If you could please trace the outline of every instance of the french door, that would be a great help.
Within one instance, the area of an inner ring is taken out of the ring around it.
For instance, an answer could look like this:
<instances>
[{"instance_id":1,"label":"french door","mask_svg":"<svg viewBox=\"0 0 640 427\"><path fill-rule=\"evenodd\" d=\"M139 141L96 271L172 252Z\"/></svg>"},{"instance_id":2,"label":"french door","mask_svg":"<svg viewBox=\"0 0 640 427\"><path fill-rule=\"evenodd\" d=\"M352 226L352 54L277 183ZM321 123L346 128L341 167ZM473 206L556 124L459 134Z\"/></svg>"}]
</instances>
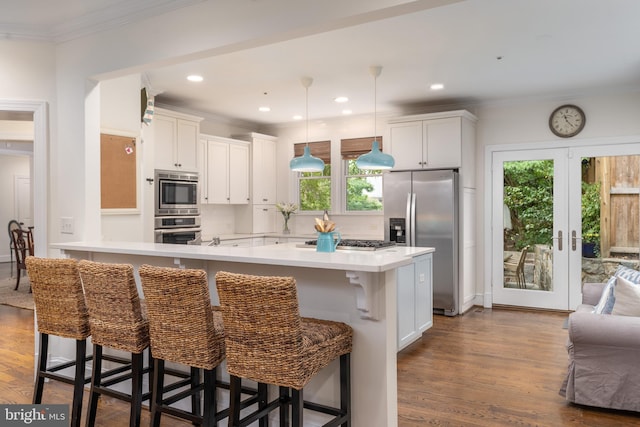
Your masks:
<instances>
[{"instance_id":1,"label":"french door","mask_svg":"<svg viewBox=\"0 0 640 427\"><path fill-rule=\"evenodd\" d=\"M640 144L619 144L536 150L519 150L492 153L492 304L566 310L574 309L581 302L581 285L583 281L604 282L620 263L638 262L640 255Z\"/></svg>"}]
</instances>

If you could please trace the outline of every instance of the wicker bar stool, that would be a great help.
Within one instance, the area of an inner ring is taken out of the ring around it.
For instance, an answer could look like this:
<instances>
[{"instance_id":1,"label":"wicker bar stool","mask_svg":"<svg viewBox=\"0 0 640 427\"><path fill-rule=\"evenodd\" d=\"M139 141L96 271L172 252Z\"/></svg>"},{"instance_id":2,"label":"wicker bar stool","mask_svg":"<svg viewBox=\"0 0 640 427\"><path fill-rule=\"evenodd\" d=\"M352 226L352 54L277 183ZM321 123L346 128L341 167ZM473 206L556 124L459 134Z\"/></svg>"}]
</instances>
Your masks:
<instances>
[{"instance_id":1,"label":"wicker bar stool","mask_svg":"<svg viewBox=\"0 0 640 427\"><path fill-rule=\"evenodd\" d=\"M139 271L149 317L151 349L154 361L153 388L154 397L151 404L151 426L160 426L161 413L167 413L207 427L216 425L218 420L228 415L228 410L216 412L216 376L217 366L225 359L224 338L221 315L211 305L206 272L202 270L155 267L143 264ZM194 382L189 389L164 398L163 392L165 377L165 362L171 362L189 366L194 374L192 378L199 378L200 369L204 371L203 381ZM188 397L192 397L192 413L182 410L169 405ZM202 390L204 394L203 410L193 402L194 395L199 404Z\"/></svg>"},{"instance_id":2,"label":"wicker bar stool","mask_svg":"<svg viewBox=\"0 0 640 427\"><path fill-rule=\"evenodd\" d=\"M302 318L299 313L295 278L289 277L273 277L217 272L216 285L220 300L224 325L227 356L227 369L231 377L229 426L245 426L275 409L280 408L280 425L289 425L289 404L292 410L291 421L293 426L303 426L303 408L321 412L335 417L325 425L338 425L349 426L351 421L350 394L350 354L352 347L352 328L344 323L310 318ZM340 408L333 408L303 400L303 388L315 374L339 356L340 360ZM239 378L247 378L258 382L279 386L279 396L259 411L240 419L239 396Z\"/></svg>"},{"instance_id":3,"label":"wicker bar stool","mask_svg":"<svg viewBox=\"0 0 640 427\"><path fill-rule=\"evenodd\" d=\"M149 399L150 393L142 393L143 376L148 370L143 367L144 351L149 345L148 321L144 318L133 274L133 266L126 264L101 263L83 260L79 262L78 266L85 294L85 299L88 309L93 349L93 364L89 405L87 419L87 426L94 426L99 396L105 395L129 402L131 406L130 415L130 426L139 426L143 400ZM118 358L102 354L105 347L131 353L131 358ZM120 392L111 386L131 380L131 393ZM105 372L102 369L102 360L116 360L121 365Z\"/></svg>"},{"instance_id":4,"label":"wicker bar stool","mask_svg":"<svg viewBox=\"0 0 640 427\"><path fill-rule=\"evenodd\" d=\"M86 340L90 333L87 310L82 289L77 262L71 259L51 259L26 257L26 266L31 285L35 305L40 349L32 403L41 404L45 379L52 379L73 385L73 396L70 426L75 427L80 426L82 407L82 399L84 384L89 381L85 379L86 349ZM47 368L49 335L74 339L76 346L75 360ZM60 370L75 366L75 374L73 378L60 374Z\"/></svg>"}]
</instances>

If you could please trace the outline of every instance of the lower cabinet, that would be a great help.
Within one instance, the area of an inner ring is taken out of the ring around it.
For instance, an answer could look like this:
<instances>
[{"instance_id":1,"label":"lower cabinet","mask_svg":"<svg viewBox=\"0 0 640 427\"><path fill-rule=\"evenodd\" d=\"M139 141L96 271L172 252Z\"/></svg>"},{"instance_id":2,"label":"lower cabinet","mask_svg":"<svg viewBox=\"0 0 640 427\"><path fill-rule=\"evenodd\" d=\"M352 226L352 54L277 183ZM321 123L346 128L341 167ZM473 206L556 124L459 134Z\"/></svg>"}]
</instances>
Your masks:
<instances>
[{"instance_id":1,"label":"lower cabinet","mask_svg":"<svg viewBox=\"0 0 640 427\"><path fill-rule=\"evenodd\" d=\"M433 323L432 292L432 254L426 254L414 258L413 263L397 269L397 316L398 338L398 352L421 337L423 332L432 327Z\"/></svg>"}]
</instances>

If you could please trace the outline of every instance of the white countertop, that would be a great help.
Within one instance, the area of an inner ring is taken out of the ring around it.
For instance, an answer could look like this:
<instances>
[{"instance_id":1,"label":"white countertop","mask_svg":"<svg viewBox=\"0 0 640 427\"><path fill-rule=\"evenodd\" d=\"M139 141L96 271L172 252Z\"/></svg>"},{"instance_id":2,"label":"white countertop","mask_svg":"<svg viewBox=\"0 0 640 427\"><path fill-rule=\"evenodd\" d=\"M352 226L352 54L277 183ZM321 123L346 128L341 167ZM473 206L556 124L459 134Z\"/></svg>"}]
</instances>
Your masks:
<instances>
[{"instance_id":1,"label":"white countertop","mask_svg":"<svg viewBox=\"0 0 640 427\"><path fill-rule=\"evenodd\" d=\"M97 241L95 242L80 242L58 243L50 244L51 248L70 251L109 253L165 257L275 265L340 270L347 270L371 272L382 272L394 269L400 266L410 264L415 256L434 252L435 248L397 246L375 251L339 250L332 253L321 253L312 248L298 248L296 243L246 247L210 246L164 244L133 242Z\"/></svg>"}]
</instances>

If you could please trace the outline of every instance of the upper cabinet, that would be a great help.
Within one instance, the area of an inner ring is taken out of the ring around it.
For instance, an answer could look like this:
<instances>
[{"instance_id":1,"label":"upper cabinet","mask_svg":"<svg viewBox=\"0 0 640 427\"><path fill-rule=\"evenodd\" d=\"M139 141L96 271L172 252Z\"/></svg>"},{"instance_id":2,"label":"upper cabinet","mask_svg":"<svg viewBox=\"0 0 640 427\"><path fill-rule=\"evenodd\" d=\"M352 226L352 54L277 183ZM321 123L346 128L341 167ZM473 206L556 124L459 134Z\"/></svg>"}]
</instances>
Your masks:
<instances>
[{"instance_id":1,"label":"upper cabinet","mask_svg":"<svg viewBox=\"0 0 640 427\"><path fill-rule=\"evenodd\" d=\"M453 111L449 112L403 117L389 121L389 152L395 159L395 170L435 169L448 168L459 168L463 166L465 149L470 145L475 146L475 123L477 119L471 114L466 111Z\"/></svg>"},{"instance_id":2,"label":"upper cabinet","mask_svg":"<svg viewBox=\"0 0 640 427\"><path fill-rule=\"evenodd\" d=\"M200 193L200 203L205 204L249 204L249 193L249 143L232 139L206 135L201 135L198 148L199 170L201 178Z\"/></svg>"},{"instance_id":3,"label":"upper cabinet","mask_svg":"<svg viewBox=\"0 0 640 427\"><path fill-rule=\"evenodd\" d=\"M202 119L197 117L166 110L156 107L152 123L155 159L155 168L169 170L196 171L198 166L197 157L198 147L199 123Z\"/></svg>"}]
</instances>

